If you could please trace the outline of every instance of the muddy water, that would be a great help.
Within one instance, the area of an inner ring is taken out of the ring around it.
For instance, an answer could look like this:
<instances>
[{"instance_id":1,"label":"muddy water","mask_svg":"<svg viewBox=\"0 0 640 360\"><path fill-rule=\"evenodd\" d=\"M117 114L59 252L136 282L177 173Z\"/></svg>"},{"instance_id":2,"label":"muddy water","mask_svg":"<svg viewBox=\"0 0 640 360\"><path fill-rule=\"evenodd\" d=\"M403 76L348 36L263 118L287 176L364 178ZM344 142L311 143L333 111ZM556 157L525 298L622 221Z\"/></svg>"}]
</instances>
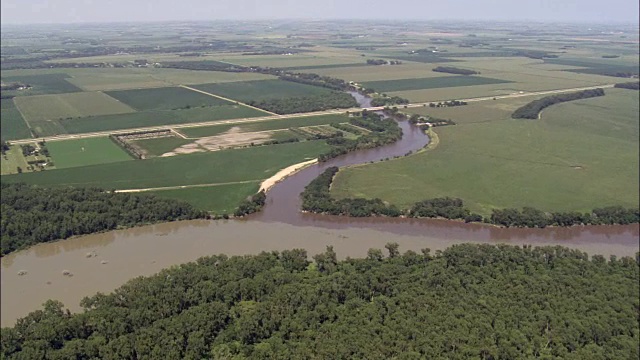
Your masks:
<instances>
[{"instance_id":1,"label":"muddy water","mask_svg":"<svg viewBox=\"0 0 640 360\"><path fill-rule=\"evenodd\" d=\"M170 266L191 261L202 256L223 253L231 255L254 254L263 251L304 248L312 255L324 250L327 245L333 245L339 256L364 257L368 248L383 248L388 241L398 242L402 251L411 249L415 251L429 247L433 251L463 242L547 245L560 243L567 246L581 249L591 254L616 255L620 256L633 255L638 249L638 242L631 239L631 234L638 235L638 226L598 228L591 228L592 237L580 236L561 241L550 239L529 240L525 238L505 238L498 241L488 240L477 240L461 237L454 231L447 233L443 229L441 238L425 235L400 235L374 229L376 221L371 222L371 228L350 227L346 222L335 228L294 226L286 224L255 221L188 221L162 224L80 237L57 242L37 245L27 250L11 254L1 259L0 284L1 326L12 326L17 319L40 307L48 299L58 299L74 312L80 310L79 303L82 298L99 292L110 292L132 278L139 276L150 275ZM62 275L65 270L74 276ZM478 233L487 230L478 228ZM18 275L22 270L27 274Z\"/></svg>"}]
</instances>

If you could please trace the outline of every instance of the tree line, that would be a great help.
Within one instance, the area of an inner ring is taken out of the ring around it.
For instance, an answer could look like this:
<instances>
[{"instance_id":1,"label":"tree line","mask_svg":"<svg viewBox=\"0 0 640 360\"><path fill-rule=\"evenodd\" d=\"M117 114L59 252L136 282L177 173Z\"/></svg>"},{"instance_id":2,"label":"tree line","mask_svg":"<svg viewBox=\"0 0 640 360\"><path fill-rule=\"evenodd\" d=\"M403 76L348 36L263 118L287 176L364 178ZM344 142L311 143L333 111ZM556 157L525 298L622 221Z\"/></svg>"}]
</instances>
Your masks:
<instances>
[{"instance_id":1,"label":"tree line","mask_svg":"<svg viewBox=\"0 0 640 360\"><path fill-rule=\"evenodd\" d=\"M640 90L640 81L637 81L633 82L619 83L614 85L615 88L622 88L634 90Z\"/></svg>"},{"instance_id":2,"label":"tree line","mask_svg":"<svg viewBox=\"0 0 640 360\"><path fill-rule=\"evenodd\" d=\"M303 211L325 214L359 217L379 216L423 218L440 218L470 222L479 222L508 227L532 227L543 228L549 226L598 225L620 225L636 223L640 223L640 208L625 208L621 206L611 206L596 208L587 213L573 212L546 212L530 207L525 207L520 210L515 208L493 209L491 215L487 217L472 212L464 206L463 199L446 197L428 199L417 202L407 209L400 209L377 198L373 199L353 198L336 199L331 196L330 189L334 176L338 171L338 167L331 167L326 170L306 187L301 195Z\"/></svg>"},{"instance_id":3,"label":"tree line","mask_svg":"<svg viewBox=\"0 0 640 360\"><path fill-rule=\"evenodd\" d=\"M97 188L77 188L67 187L51 188L28 185L19 183L15 184L1 183L1 214L0 249L3 256L14 251L39 243L68 238L75 235L81 235L134 226L169 221L204 218L207 214L194 208L189 204L181 201L158 198L154 195L142 194L116 193Z\"/></svg>"},{"instance_id":4,"label":"tree line","mask_svg":"<svg viewBox=\"0 0 640 360\"><path fill-rule=\"evenodd\" d=\"M449 66L439 66L435 68L431 71L437 72L448 73L462 75L470 75L479 74L481 73L473 70L465 69Z\"/></svg>"},{"instance_id":5,"label":"tree line","mask_svg":"<svg viewBox=\"0 0 640 360\"><path fill-rule=\"evenodd\" d=\"M604 96L605 92L601 87L596 89L592 89L569 93L548 96L541 99L535 100L515 110L512 115L512 118L517 119L537 119L540 112L545 108L558 103L600 96Z\"/></svg>"},{"instance_id":6,"label":"tree line","mask_svg":"<svg viewBox=\"0 0 640 360\"><path fill-rule=\"evenodd\" d=\"M83 312L72 314L59 301L49 300L39 309L18 320L13 327L1 329L0 356L4 359L207 359L511 359L637 359L639 331L637 317L639 282L639 258L594 255L558 246L541 247L479 244L459 244L433 254L429 248L402 253L397 243L386 243L385 250L369 249L365 257L340 260L332 246L311 258L304 249L265 252L251 256L210 256L164 270L153 276L135 278L108 295L100 293L82 300Z\"/></svg>"}]
</instances>

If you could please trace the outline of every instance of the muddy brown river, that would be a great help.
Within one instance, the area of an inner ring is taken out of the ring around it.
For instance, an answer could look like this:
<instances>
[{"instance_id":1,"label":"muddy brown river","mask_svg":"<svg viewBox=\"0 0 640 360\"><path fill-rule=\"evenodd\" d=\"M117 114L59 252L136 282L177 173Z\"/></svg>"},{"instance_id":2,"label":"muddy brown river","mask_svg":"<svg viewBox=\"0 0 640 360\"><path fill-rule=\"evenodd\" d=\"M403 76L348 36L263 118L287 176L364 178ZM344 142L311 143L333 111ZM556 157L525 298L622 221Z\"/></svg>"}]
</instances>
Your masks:
<instances>
[{"instance_id":1,"label":"muddy brown river","mask_svg":"<svg viewBox=\"0 0 640 360\"><path fill-rule=\"evenodd\" d=\"M299 195L307 184L328 167L352 165L402 155L426 146L429 139L422 131L406 122L400 122L404 136L399 142L379 148L361 151L308 167L277 184L269 191L266 205L263 211L241 220L229 221L191 221L168 223L79 237L57 242L37 245L27 250L11 254L1 259L0 284L0 317L2 326L12 326L18 318L40 308L42 303L48 299L60 299L72 312L80 310L79 303L82 298L99 292L110 292L134 277L154 274L163 268L191 261L203 256L221 253L230 255L253 254L263 251L303 248L311 255L324 251L326 246L333 245L340 258L365 256L369 248L383 248L388 241L398 242L401 251L431 248L433 252L462 242L543 246L548 245L561 245L582 250L590 254L633 256L639 249L638 239L640 231L638 224L623 226L586 226L566 228L528 229L506 229L478 224L467 224L445 220L382 218L350 218L301 213Z\"/></svg>"}]
</instances>

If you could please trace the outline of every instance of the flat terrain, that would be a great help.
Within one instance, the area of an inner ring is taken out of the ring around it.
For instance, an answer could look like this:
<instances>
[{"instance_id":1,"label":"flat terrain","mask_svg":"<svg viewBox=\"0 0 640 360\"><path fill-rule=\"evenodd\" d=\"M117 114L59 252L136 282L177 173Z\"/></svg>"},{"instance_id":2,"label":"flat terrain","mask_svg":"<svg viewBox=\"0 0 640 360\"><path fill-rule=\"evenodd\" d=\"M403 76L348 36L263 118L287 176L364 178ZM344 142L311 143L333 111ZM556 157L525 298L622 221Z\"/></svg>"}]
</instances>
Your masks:
<instances>
[{"instance_id":1,"label":"flat terrain","mask_svg":"<svg viewBox=\"0 0 640 360\"><path fill-rule=\"evenodd\" d=\"M228 98L245 102L253 101L258 102L263 100L276 99L280 99L313 95L320 95L328 93L330 90L324 88L280 80L261 80L259 81L233 82L225 83L195 85L194 88L218 95Z\"/></svg>"},{"instance_id":2,"label":"flat terrain","mask_svg":"<svg viewBox=\"0 0 640 360\"><path fill-rule=\"evenodd\" d=\"M573 210L587 211L597 207L612 205L638 206L638 163L639 127L637 114L639 110L637 92L618 89L609 89L606 96L558 104L544 110L541 120L514 120L509 117L513 110L530 99L511 99L474 103L458 108L439 109L435 116L451 118L460 124L435 129L440 144L434 149L405 158L342 170L337 175L332 187L333 194L338 197L363 196L369 198L377 197L405 208L420 199L444 196L460 197L471 210L487 215L495 208L532 206L545 211ZM428 109L420 109L424 113L429 113Z\"/></svg>"},{"instance_id":3,"label":"flat terrain","mask_svg":"<svg viewBox=\"0 0 640 360\"><path fill-rule=\"evenodd\" d=\"M16 97L14 101L27 121L32 122L79 117L131 113L136 111L124 103L117 100L101 92L78 92L75 93L27 96Z\"/></svg>"},{"instance_id":4,"label":"flat terrain","mask_svg":"<svg viewBox=\"0 0 640 360\"><path fill-rule=\"evenodd\" d=\"M243 124L233 124L217 125L202 127L196 127L180 129L180 133L184 134L188 137L192 138L218 135L227 131L233 128L237 128L239 132L247 132L285 129L295 127L309 126L329 124L336 122L348 122L348 117L344 115L322 115L320 116L313 116L292 118L288 118L255 122Z\"/></svg>"},{"instance_id":5,"label":"flat terrain","mask_svg":"<svg viewBox=\"0 0 640 360\"><path fill-rule=\"evenodd\" d=\"M366 87L375 89L378 92L393 92L413 90L460 87L494 84L501 84L510 82L510 81L488 78L477 76L442 76L442 77L416 78L366 82L362 84Z\"/></svg>"},{"instance_id":6,"label":"flat terrain","mask_svg":"<svg viewBox=\"0 0 640 360\"><path fill-rule=\"evenodd\" d=\"M26 95L55 94L63 93L78 92L82 91L81 89L67 81L69 79L69 75L59 70L58 72L52 73L37 73L28 75L10 76L2 76L2 81L9 82L18 82L29 85L30 89L9 92L16 95Z\"/></svg>"},{"instance_id":7,"label":"flat terrain","mask_svg":"<svg viewBox=\"0 0 640 360\"><path fill-rule=\"evenodd\" d=\"M209 186L197 187L182 189L164 190L147 192L156 195L159 197L183 200L188 202L197 208L217 214L223 214L225 213L232 214L235 210L240 201L256 193L259 187L259 181L254 182Z\"/></svg>"},{"instance_id":8,"label":"flat terrain","mask_svg":"<svg viewBox=\"0 0 640 360\"><path fill-rule=\"evenodd\" d=\"M20 112L16 107L13 99L0 99L0 133L3 140L23 139L31 137L31 134L26 122Z\"/></svg>"},{"instance_id":9,"label":"flat terrain","mask_svg":"<svg viewBox=\"0 0 640 360\"><path fill-rule=\"evenodd\" d=\"M180 87L166 87L162 88L142 89L131 90L113 91L106 92L108 95L140 111L151 110L170 110L189 107L205 107L221 105L230 105L230 102Z\"/></svg>"},{"instance_id":10,"label":"flat terrain","mask_svg":"<svg viewBox=\"0 0 640 360\"><path fill-rule=\"evenodd\" d=\"M281 169L296 163L311 159L329 149L323 141L309 141L306 142L256 147L240 149L192 154L188 156L162 157L138 161L125 161L107 164L88 166L25 174L3 176L2 181L13 182L23 182L35 184L59 186L95 186L111 189L137 189L187 185L224 183L266 179Z\"/></svg>"},{"instance_id":11,"label":"flat terrain","mask_svg":"<svg viewBox=\"0 0 640 360\"><path fill-rule=\"evenodd\" d=\"M129 154L107 137L93 138L48 142L46 145L50 152L52 158L57 169L86 166L90 165L103 164L130 160L134 160Z\"/></svg>"},{"instance_id":12,"label":"flat terrain","mask_svg":"<svg viewBox=\"0 0 640 360\"><path fill-rule=\"evenodd\" d=\"M146 151L150 155L155 156L159 156L172 150L183 145L187 144L192 141L178 137L159 137L161 138L156 138L136 140L130 141L134 144L140 147Z\"/></svg>"}]
</instances>

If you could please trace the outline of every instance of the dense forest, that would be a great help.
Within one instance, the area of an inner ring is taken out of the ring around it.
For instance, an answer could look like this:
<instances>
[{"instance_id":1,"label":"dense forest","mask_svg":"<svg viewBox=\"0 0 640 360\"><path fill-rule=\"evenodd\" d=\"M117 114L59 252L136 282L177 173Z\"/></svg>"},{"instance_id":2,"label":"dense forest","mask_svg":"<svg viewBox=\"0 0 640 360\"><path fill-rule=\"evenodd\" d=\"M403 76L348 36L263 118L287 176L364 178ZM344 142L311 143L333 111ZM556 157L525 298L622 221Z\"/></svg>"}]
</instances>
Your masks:
<instances>
[{"instance_id":1,"label":"dense forest","mask_svg":"<svg viewBox=\"0 0 640 360\"><path fill-rule=\"evenodd\" d=\"M538 119L539 113L545 108L558 103L594 97L603 96L605 95L604 89L598 88L596 89L585 90L577 92L554 95L535 100L515 110L511 117L515 119Z\"/></svg>"},{"instance_id":2,"label":"dense forest","mask_svg":"<svg viewBox=\"0 0 640 360\"><path fill-rule=\"evenodd\" d=\"M326 170L309 184L301 194L303 211L336 215L344 215L356 217L381 216L388 216L395 217L402 216L418 218L442 218L454 220L463 220L467 222L481 222L508 227L534 227L543 228L549 226L598 225L632 224L640 222L640 209L626 208L619 206L611 206L593 209L590 213L568 212L555 212L549 213L530 207L525 207L521 210L513 208L493 209L489 218L472 212L464 206L463 200L449 197L428 199L417 202L408 209L398 209L395 205L390 205L379 199L350 198L338 199L331 197L330 187L334 177L338 171L338 167L331 167Z\"/></svg>"},{"instance_id":3,"label":"dense forest","mask_svg":"<svg viewBox=\"0 0 640 360\"><path fill-rule=\"evenodd\" d=\"M11 184L1 183L1 214L0 247L2 255L39 243L68 238L75 235L87 234L120 228L166 221L182 220L206 217L206 213L195 209L185 202L158 198L152 195L116 193L96 188L49 188L20 184Z\"/></svg>"},{"instance_id":4,"label":"dense forest","mask_svg":"<svg viewBox=\"0 0 640 360\"><path fill-rule=\"evenodd\" d=\"M614 85L615 88L622 88L634 90L640 90L640 81L635 81L637 82L633 82L619 83Z\"/></svg>"},{"instance_id":5,"label":"dense forest","mask_svg":"<svg viewBox=\"0 0 640 360\"><path fill-rule=\"evenodd\" d=\"M357 101L350 95L344 92L332 91L327 94L309 96L288 98L282 99L274 99L258 101L249 101L247 104L272 112L279 114L287 114L309 112L343 108L353 108L358 107Z\"/></svg>"},{"instance_id":6,"label":"dense forest","mask_svg":"<svg viewBox=\"0 0 640 360\"><path fill-rule=\"evenodd\" d=\"M148 278L135 278L109 295L99 294L82 300L85 312L71 315L60 302L51 300L18 322L14 327L1 329L1 357L8 359L413 359L638 359L639 260L628 257L607 259L597 255L590 259L586 253L561 247L545 247L460 244L432 254L430 250L400 252L397 244L388 242L386 256L381 249L369 249L366 258L338 261L336 253L331 246L308 262L306 250L297 249L240 257L212 256L165 270Z\"/></svg>"},{"instance_id":7,"label":"dense forest","mask_svg":"<svg viewBox=\"0 0 640 360\"><path fill-rule=\"evenodd\" d=\"M439 66L433 69L434 72L450 73L451 74L466 75L470 75L479 74L481 73L473 70L471 70L458 68L450 66Z\"/></svg>"}]
</instances>

